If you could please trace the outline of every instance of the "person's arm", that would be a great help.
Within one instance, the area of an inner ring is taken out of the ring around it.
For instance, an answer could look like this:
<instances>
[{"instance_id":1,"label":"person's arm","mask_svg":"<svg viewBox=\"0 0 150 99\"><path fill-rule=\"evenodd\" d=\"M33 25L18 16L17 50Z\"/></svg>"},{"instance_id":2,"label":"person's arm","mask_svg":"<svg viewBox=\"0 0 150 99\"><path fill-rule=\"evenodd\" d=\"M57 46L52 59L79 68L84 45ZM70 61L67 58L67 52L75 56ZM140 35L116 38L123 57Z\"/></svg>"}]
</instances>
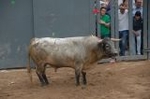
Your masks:
<instances>
[{"instance_id":1,"label":"person's arm","mask_svg":"<svg viewBox=\"0 0 150 99\"><path fill-rule=\"evenodd\" d=\"M107 27L110 27L110 23L107 23L102 20L101 21L100 19L99 24L101 24Z\"/></svg>"},{"instance_id":2,"label":"person's arm","mask_svg":"<svg viewBox=\"0 0 150 99\"><path fill-rule=\"evenodd\" d=\"M108 18L104 25L109 28L110 28L110 22L111 20L109 15Z\"/></svg>"},{"instance_id":3,"label":"person's arm","mask_svg":"<svg viewBox=\"0 0 150 99\"><path fill-rule=\"evenodd\" d=\"M135 36L139 36L139 33L137 31L133 30L132 31Z\"/></svg>"},{"instance_id":4,"label":"person's arm","mask_svg":"<svg viewBox=\"0 0 150 99\"><path fill-rule=\"evenodd\" d=\"M110 23L105 23L104 25L109 28L110 27Z\"/></svg>"}]
</instances>

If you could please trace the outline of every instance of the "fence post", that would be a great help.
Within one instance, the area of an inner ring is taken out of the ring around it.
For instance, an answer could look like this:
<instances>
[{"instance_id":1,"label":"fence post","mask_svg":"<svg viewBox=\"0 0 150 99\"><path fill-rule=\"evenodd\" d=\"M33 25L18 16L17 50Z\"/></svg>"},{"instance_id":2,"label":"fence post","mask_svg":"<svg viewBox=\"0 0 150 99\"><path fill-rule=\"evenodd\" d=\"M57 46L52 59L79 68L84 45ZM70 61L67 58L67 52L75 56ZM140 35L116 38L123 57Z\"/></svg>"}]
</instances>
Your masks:
<instances>
[{"instance_id":1,"label":"fence post","mask_svg":"<svg viewBox=\"0 0 150 99\"><path fill-rule=\"evenodd\" d=\"M148 28L147 35L148 43L147 41L148 46L147 44L149 50L150 48L150 19L147 20L148 24ZM149 11L150 7L150 0L146 0L147 2L147 6L148 12L147 10L148 15L147 19L148 18L150 17L150 9ZM150 53L148 53L148 59L150 59ZM145 10L145 9L144 8L144 10ZM146 21L145 20L145 22L146 22Z\"/></svg>"},{"instance_id":2,"label":"fence post","mask_svg":"<svg viewBox=\"0 0 150 99\"><path fill-rule=\"evenodd\" d=\"M132 32L133 26L133 15L132 11L133 5L133 0L129 0L129 4L128 2L129 6L129 10L128 8L129 14L129 23L130 21L129 28L129 52L131 56L132 54L133 46L131 40L132 42L133 36L134 36Z\"/></svg>"}]
</instances>

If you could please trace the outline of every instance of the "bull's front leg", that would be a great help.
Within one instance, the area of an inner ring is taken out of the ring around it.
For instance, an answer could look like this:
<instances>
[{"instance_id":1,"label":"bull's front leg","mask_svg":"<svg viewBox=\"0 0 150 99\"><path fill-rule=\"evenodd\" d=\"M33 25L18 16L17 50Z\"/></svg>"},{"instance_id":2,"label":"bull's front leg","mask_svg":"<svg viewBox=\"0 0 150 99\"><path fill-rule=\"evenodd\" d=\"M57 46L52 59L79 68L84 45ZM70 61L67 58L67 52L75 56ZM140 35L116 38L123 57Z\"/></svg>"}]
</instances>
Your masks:
<instances>
[{"instance_id":1,"label":"bull's front leg","mask_svg":"<svg viewBox=\"0 0 150 99\"><path fill-rule=\"evenodd\" d=\"M75 71L76 83L77 86L80 85L80 75L83 68L83 62L81 61L76 61L75 64Z\"/></svg>"},{"instance_id":2,"label":"bull's front leg","mask_svg":"<svg viewBox=\"0 0 150 99\"><path fill-rule=\"evenodd\" d=\"M87 83L86 74L87 73L82 71L82 79L83 85L86 85Z\"/></svg>"}]
</instances>

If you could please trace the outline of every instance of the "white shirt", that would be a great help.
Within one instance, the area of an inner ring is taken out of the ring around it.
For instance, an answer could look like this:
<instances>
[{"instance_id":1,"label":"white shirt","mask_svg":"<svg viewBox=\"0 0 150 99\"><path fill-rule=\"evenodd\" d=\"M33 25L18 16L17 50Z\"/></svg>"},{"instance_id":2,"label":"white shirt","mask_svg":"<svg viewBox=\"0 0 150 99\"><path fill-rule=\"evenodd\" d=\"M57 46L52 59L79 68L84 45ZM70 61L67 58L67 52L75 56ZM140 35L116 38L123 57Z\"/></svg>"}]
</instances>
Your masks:
<instances>
[{"instance_id":1,"label":"white shirt","mask_svg":"<svg viewBox=\"0 0 150 99\"><path fill-rule=\"evenodd\" d=\"M118 21L119 29L119 31L129 30L129 26L128 15L128 9L127 11L126 9L124 14L122 14L119 9L118 14L118 19L119 23Z\"/></svg>"}]
</instances>

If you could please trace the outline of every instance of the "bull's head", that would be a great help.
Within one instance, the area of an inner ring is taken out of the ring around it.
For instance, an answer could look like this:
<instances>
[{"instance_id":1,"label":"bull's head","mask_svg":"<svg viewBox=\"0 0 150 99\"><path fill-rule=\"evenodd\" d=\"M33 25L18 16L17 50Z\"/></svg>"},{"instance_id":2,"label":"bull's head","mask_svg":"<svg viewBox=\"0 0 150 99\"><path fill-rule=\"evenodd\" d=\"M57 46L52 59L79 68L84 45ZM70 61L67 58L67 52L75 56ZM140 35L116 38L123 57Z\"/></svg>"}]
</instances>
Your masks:
<instances>
[{"instance_id":1,"label":"bull's head","mask_svg":"<svg viewBox=\"0 0 150 99\"><path fill-rule=\"evenodd\" d=\"M107 57L114 57L118 55L118 51L116 50L114 45L114 41L119 41L119 39L115 39L111 38L112 39L108 38L103 38L105 39L100 39L100 41L99 45L102 50L104 56Z\"/></svg>"}]
</instances>

